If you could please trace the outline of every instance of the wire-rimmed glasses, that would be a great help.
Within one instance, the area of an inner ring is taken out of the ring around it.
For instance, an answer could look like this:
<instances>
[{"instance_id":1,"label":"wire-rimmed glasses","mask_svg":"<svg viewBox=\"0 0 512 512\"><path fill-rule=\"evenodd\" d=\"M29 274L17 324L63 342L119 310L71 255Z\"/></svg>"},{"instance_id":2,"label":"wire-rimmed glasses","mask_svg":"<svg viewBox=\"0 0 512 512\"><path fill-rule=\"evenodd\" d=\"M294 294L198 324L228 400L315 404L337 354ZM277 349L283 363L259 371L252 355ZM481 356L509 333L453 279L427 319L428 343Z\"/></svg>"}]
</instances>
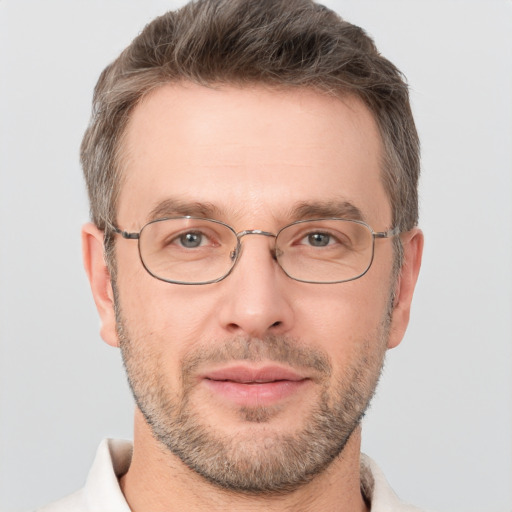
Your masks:
<instances>
[{"instance_id":1,"label":"wire-rimmed glasses","mask_svg":"<svg viewBox=\"0 0 512 512\"><path fill-rule=\"evenodd\" d=\"M360 278L369 270L374 258L375 239L394 237L401 231L396 227L386 232L375 232L366 222L341 218L325 218L295 221L274 233L254 229L237 232L230 226L218 220L188 216L155 219L148 223L138 232L132 233L113 227L114 231L126 239L137 239L140 258L144 267L151 276L166 282L185 285L202 285L221 281L231 273L240 257L242 250L241 238L248 235L259 235L275 238L271 254L288 277L300 282L320 284L342 283Z\"/></svg>"}]
</instances>

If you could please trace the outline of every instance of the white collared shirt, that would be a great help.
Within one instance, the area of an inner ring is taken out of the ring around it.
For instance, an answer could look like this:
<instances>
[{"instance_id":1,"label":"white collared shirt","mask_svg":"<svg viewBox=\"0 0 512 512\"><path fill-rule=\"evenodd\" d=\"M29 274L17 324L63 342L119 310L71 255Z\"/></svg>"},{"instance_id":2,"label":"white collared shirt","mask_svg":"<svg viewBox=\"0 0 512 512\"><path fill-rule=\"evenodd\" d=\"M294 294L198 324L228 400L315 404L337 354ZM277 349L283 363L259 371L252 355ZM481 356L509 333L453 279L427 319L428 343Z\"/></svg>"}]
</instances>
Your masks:
<instances>
[{"instance_id":1,"label":"white collared shirt","mask_svg":"<svg viewBox=\"0 0 512 512\"><path fill-rule=\"evenodd\" d=\"M41 508L37 509L37 512L131 512L120 488L118 478L128 470L132 455L132 442L123 440L105 439L100 445L85 485L82 489L67 497ZM375 463L367 455L361 454L361 486L363 493L371 505L371 512L422 512L418 508L404 503L398 498L387 482L383 474Z\"/></svg>"}]
</instances>

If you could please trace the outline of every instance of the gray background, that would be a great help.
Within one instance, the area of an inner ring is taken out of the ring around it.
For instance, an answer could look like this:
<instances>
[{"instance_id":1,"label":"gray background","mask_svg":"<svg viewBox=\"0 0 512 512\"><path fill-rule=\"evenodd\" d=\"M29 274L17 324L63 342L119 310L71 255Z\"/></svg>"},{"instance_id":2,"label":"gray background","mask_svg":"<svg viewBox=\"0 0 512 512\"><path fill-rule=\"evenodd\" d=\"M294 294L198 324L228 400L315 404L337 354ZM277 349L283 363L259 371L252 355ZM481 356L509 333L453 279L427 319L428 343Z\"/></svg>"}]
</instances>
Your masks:
<instances>
[{"instance_id":1,"label":"gray background","mask_svg":"<svg viewBox=\"0 0 512 512\"><path fill-rule=\"evenodd\" d=\"M423 175L421 187L421 222L426 238L424 263L418 286L410 328L402 345L390 353L380 389L363 427L364 450L378 461L398 494L408 501L438 511L510 511L512 480L512 325L512 227L512 3L508 0L374 0L331 1L325 2L374 36L382 52L405 72L412 86L412 99L423 144ZM132 405L117 352L100 341L96 314L81 263L79 230L88 212L77 155L80 139L88 119L92 90L99 73L152 17L183 2L147 0L72 1L0 0L0 510L20 511L53 500L81 486L101 437L131 437Z\"/></svg>"}]
</instances>

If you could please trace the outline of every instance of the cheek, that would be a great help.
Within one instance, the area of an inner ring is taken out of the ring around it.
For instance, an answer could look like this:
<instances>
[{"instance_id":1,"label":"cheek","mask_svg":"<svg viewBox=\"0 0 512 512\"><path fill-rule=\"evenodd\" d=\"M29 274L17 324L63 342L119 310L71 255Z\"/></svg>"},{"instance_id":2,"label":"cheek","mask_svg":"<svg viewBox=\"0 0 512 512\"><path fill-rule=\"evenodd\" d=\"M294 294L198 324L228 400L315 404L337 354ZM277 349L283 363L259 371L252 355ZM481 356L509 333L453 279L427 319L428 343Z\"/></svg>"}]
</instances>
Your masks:
<instances>
[{"instance_id":1,"label":"cheek","mask_svg":"<svg viewBox=\"0 0 512 512\"><path fill-rule=\"evenodd\" d=\"M390 292L390 286L375 286L369 279L365 281L365 277L355 281L333 285L317 285L323 287L303 293L294 303L303 312L297 316L308 320L312 327L320 331L330 331L345 335L365 330L372 325L376 325L380 323L388 308Z\"/></svg>"},{"instance_id":2,"label":"cheek","mask_svg":"<svg viewBox=\"0 0 512 512\"><path fill-rule=\"evenodd\" d=\"M389 289L388 285L376 287L372 280L363 278L356 281L334 285L326 285L322 288L317 288L302 295L302 299L296 301L298 323L296 327L296 334L306 342L313 341L317 343L332 356L333 360L351 359L360 349L363 344L377 344L381 342L379 335L382 326L387 316L389 304Z\"/></svg>"},{"instance_id":3,"label":"cheek","mask_svg":"<svg viewBox=\"0 0 512 512\"><path fill-rule=\"evenodd\" d=\"M145 271L137 255L135 259L131 253L118 259L118 286L119 303L123 320L132 341L138 344L143 343L155 356L167 354L170 361L178 360L204 338L206 327L214 311L204 294L198 294L198 288L181 286L163 282L154 278Z\"/></svg>"}]
</instances>

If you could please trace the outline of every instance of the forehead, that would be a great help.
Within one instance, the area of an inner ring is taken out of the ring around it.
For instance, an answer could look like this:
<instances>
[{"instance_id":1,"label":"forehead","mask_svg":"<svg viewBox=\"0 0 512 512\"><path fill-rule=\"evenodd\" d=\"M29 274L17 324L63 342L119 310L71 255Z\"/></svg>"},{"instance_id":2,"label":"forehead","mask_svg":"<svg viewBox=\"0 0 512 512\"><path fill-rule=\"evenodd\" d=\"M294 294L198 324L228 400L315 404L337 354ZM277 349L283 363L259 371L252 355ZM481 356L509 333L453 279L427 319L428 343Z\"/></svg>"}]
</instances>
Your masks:
<instances>
[{"instance_id":1,"label":"forehead","mask_svg":"<svg viewBox=\"0 0 512 512\"><path fill-rule=\"evenodd\" d=\"M284 222L297 205L344 202L352 204L362 212L365 220L380 226L388 223L390 215L389 204L381 182L382 142L373 116L359 99L351 97L338 98L308 89L271 89L260 86L239 88L230 86L206 87L186 83L162 86L147 97L134 109L123 140L121 163L123 177L118 206L118 222L139 228L162 203L208 205L208 209L226 221L243 217L265 217Z\"/></svg>"}]
</instances>

